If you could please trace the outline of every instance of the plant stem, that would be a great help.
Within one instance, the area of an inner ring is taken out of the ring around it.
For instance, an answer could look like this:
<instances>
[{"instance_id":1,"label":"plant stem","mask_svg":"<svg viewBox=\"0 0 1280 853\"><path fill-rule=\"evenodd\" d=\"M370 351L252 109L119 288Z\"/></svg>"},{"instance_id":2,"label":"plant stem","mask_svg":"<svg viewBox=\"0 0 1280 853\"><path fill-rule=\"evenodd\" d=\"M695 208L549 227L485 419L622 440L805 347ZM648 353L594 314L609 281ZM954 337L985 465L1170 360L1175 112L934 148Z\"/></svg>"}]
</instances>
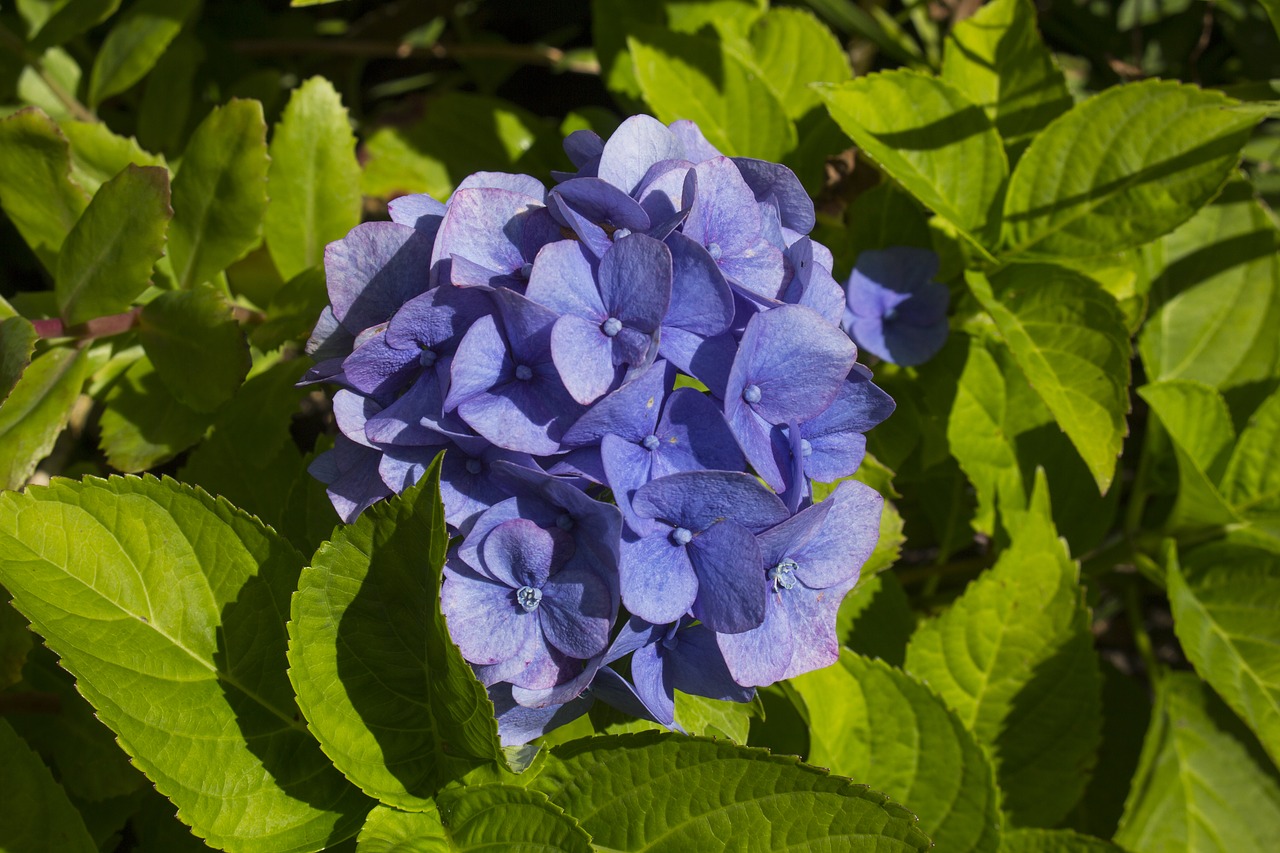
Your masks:
<instances>
[{"instance_id":1,"label":"plant stem","mask_svg":"<svg viewBox=\"0 0 1280 853\"><path fill-rule=\"evenodd\" d=\"M50 75L46 72L40 59L29 52L25 43L6 27L0 24L0 47L17 57L34 71L53 94L76 119L84 122L95 123L100 120L95 113L78 100Z\"/></svg>"},{"instance_id":2,"label":"plant stem","mask_svg":"<svg viewBox=\"0 0 1280 853\"><path fill-rule=\"evenodd\" d=\"M91 319L83 323L67 326L60 318L38 319L31 321L39 338L73 338L82 342L124 333L138 326L143 308L138 306L125 312ZM268 318L262 312L236 305L230 305L231 316L239 323L251 325L261 324Z\"/></svg>"},{"instance_id":3,"label":"plant stem","mask_svg":"<svg viewBox=\"0 0 1280 853\"><path fill-rule=\"evenodd\" d=\"M582 74L599 75L600 69L598 61L570 59L564 50L546 45L526 45L469 43L446 45L438 43L427 47L417 47L404 43L363 40L344 40L317 38L277 39L245 39L232 42L232 49L240 53L251 55L305 53L325 53L357 57L407 59L417 57L460 60L471 59L503 59L526 64L548 66Z\"/></svg>"},{"instance_id":4,"label":"plant stem","mask_svg":"<svg viewBox=\"0 0 1280 853\"><path fill-rule=\"evenodd\" d=\"M1145 624L1145 615L1142 609L1139 584L1135 578L1134 582L1127 584L1125 592L1126 611L1135 646L1145 665L1150 679L1154 683L1160 676L1162 668L1155 655L1153 646Z\"/></svg>"}]
</instances>

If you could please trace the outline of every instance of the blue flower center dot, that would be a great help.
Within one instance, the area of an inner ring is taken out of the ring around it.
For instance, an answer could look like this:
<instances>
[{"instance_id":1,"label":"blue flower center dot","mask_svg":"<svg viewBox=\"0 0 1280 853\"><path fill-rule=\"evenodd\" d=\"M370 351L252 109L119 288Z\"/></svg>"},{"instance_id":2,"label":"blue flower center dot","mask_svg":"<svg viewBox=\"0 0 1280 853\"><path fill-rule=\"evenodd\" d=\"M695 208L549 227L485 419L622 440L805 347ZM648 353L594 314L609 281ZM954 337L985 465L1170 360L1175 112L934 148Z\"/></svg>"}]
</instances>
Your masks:
<instances>
[{"instance_id":1,"label":"blue flower center dot","mask_svg":"<svg viewBox=\"0 0 1280 853\"><path fill-rule=\"evenodd\" d=\"M767 578L772 584L775 592L781 588L787 590L793 589L797 582L794 573L799 567L797 563L790 559L785 559L767 570Z\"/></svg>"},{"instance_id":2,"label":"blue flower center dot","mask_svg":"<svg viewBox=\"0 0 1280 853\"><path fill-rule=\"evenodd\" d=\"M419 359L421 366L425 368L431 367L436 363L438 356L433 350L424 348L420 354Z\"/></svg>"},{"instance_id":3,"label":"blue flower center dot","mask_svg":"<svg viewBox=\"0 0 1280 853\"><path fill-rule=\"evenodd\" d=\"M515 371L515 375L517 379L524 381L531 379L533 375L533 370L527 365L516 365Z\"/></svg>"},{"instance_id":4,"label":"blue flower center dot","mask_svg":"<svg viewBox=\"0 0 1280 853\"><path fill-rule=\"evenodd\" d=\"M719 260L722 255L722 250L718 243L712 242L706 248L713 260Z\"/></svg>"},{"instance_id":5,"label":"blue flower center dot","mask_svg":"<svg viewBox=\"0 0 1280 853\"><path fill-rule=\"evenodd\" d=\"M520 277L527 280L529 279L533 270L533 263L526 263L520 268L519 273Z\"/></svg>"},{"instance_id":6,"label":"blue flower center dot","mask_svg":"<svg viewBox=\"0 0 1280 853\"><path fill-rule=\"evenodd\" d=\"M480 461L476 459L468 459L465 464L465 468L468 473L475 475L480 473L482 469L482 465Z\"/></svg>"},{"instance_id":7,"label":"blue flower center dot","mask_svg":"<svg viewBox=\"0 0 1280 853\"><path fill-rule=\"evenodd\" d=\"M651 434L642 439L642 446L646 449L650 451L656 450L660 446L660 441L656 435Z\"/></svg>"},{"instance_id":8,"label":"blue flower center dot","mask_svg":"<svg viewBox=\"0 0 1280 853\"><path fill-rule=\"evenodd\" d=\"M749 384L742 390L742 397L745 402L753 404L761 401L762 393L758 385L753 384Z\"/></svg>"},{"instance_id":9,"label":"blue flower center dot","mask_svg":"<svg viewBox=\"0 0 1280 853\"><path fill-rule=\"evenodd\" d=\"M633 233L629 228L621 227L616 229L613 235L613 239L615 242L631 235Z\"/></svg>"},{"instance_id":10,"label":"blue flower center dot","mask_svg":"<svg viewBox=\"0 0 1280 853\"><path fill-rule=\"evenodd\" d=\"M614 317L608 317L601 326L601 330L606 336L611 338L615 336L622 330L623 326L621 321Z\"/></svg>"},{"instance_id":11,"label":"blue flower center dot","mask_svg":"<svg viewBox=\"0 0 1280 853\"><path fill-rule=\"evenodd\" d=\"M811 443L806 439L801 439L800 445L800 449L802 457L807 457L811 456L813 449Z\"/></svg>"},{"instance_id":12,"label":"blue flower center dot","mask_svg":"<svg viewBox=\"0 0 1280 853\"><path fill-rule=\"evenodd\" d=\"M522 586L516 592L516 602L527 612L531 612L537 609L542 599L542 593L540 589L529 586Z\"/></svg>"},{"instance_id":13,"label":"blue flower center dot","mask_svg":"<svg viewBox=\"0 0 1280 853\"><path fill-rule=\"evenodd\" d=\"M574 528L575 522L572 516L568 513L562 513L557 517L556 522L557 527L562 530L568 532Z\"/></svg>"},{"instance_id":14,"label":"blue flower center dot","mask_svg":"<svg viewBox=\"0 0 1280 853\"><path fill-rule=\"evenodd\" d=\"M692 540L693 536L692 532L685 528L681 527L676 527L671 534L671 540L675 545L682 546L686 545Z\"/></svg>"}]
</instances>

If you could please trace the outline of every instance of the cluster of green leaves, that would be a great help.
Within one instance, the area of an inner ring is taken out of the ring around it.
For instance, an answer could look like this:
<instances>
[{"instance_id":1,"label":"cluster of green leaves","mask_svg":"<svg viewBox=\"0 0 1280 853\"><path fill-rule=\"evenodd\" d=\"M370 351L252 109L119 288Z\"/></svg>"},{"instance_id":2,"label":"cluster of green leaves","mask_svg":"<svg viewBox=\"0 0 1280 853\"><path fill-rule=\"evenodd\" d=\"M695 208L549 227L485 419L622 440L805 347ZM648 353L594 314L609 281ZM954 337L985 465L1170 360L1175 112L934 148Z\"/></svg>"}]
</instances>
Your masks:
<instances>
[{"instance_id":1,"label":"cluster of green leaves","mask_svg":"<svg viewBox=\"0 0 1280 853\"><path fill-rule=\"evenodd\" d=\"M342 3L275 13L241 0L20 0L0 25L0 244L11 257L0 279L0 599L0 849L309 851L794 849L996 851L1269 851L1280 829L1280 377L1280 230L1269 203L1280 197L1272 77L1280 77L1276 3L1228 2L1181 2L1059 3L1039 18L1031 0L935 5L821 0L771 8L765 0L592 0L589 16L512 2L412 4ZM679 694L676 719L691 736L666 733L602 707L522 749L500 748L490 700L449 640L437 598L447 541L433 469L419 485L342 528L305 466L323 445L324 401L299 389L302 344L324 302L323 248L400 192L447 194L470 171L567 169L558 141L580 127L605 133L631 111L695 121L722 152L785 161L819 202L819 233L845 276L861 251L899 245L933 248L954 298L951 341L922 367L876 366L877 380L899 403L858 476L887 496L879 546L840 612L841 661L733 705ZM551 86L521 89L535 65Z\"/></svg>"}]
</instances>

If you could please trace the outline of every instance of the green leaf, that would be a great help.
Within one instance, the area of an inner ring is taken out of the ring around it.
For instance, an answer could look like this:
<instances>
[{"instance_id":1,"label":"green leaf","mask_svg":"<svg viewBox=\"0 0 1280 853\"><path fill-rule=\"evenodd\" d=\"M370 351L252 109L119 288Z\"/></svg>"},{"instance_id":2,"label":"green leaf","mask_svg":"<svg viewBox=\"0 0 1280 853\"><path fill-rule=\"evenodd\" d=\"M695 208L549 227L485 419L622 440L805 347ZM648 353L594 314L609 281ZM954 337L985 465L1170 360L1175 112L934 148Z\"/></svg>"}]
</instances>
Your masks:
<instances>
[{"instance_id":1,"label":"green leaf","mask_svg":"<svg viewBox=\"0 0 1280 853\"><path fill-rule=\"evenodd\" d=\"M715 30L723 40L745 37L753 24L758 21L768 8L768 0L663 0L662 5L666 13L669 27L673 31L692 34L702 31L709 27Z\"/></svg>"},{"instance_id":2,"label":"green leaf","mask_svg":"<svg viewBox=\"0 0 1280 853\"><path fill-rule=\"evenodd\" d=\"M64 99L65 94L78 91L82 74L80 66L68 52L58 47L51 47L37 58L44 73L40 75L31 64L23 68L17 80L16 93L20 101L38 108L54 119L61 121L75 117ZM64 98L55 93L54 86L62 90Z\"/></svg>"},{"instance_id":3,"label":"green leaf","mask_svg":"<svg viewBox=\"0 0 1280 853\"><path fill-rule=\"evenodd\" d=\"M89 106L95 107L108 97L128 90L152 70L198 4L198 0L139 0L117 21L97 52L90 79Z\"/></svg>"},{"instance_id":4,"label":"green leaf","mask_svg":"<svg viewBox=\"0 0 1280 853\"><path fill-rule=\"evenodd\" d=\"M0 692L21 681L23 667L33 646L32 636L28 628L28 621L10 605L7 593L0 588Z\"/></svg>"},{"instance_id":5,"label":"green leaf","mask_svg":"<svg viewBox=\"0 0 1280 853\"><path fill-rule=\"evenodd\" d=\"M270 351L278 348L287 341L306 341L316 324L316 319L329 303L325 274L322 266L304 271L286 282L268 298L266 309L267 320L251 330L250 339L252 345L263 351Z\"/></svg>"},{"instance_id":6,"label":"green leaf","mask_svg":"<svg viewBox=\"0 0 1280 853\"><path fill-rule=\"evenodd\" d=\"M1025 258L1095 255L1135 247L1174 230L1218 193L1239 161L1241 148L1265 113L1258 108L1243 108L1221 94L1170 81L1149 80L1110 88L1078 105L1048 126L1029 146L1010 179L1004 209L1004 243L1009 254Z\"/></svg>"},{"instance_id":7,"label":"green leaf","mask_svg":"<svg viewBox=\"0 0 1280 853\"><path fill-rule=\"evenodd\" d=\"M234 850L271 851L314 850L355 834L370 804L332 768L302 723L285 671L285 608L304 559L269 529L224 502L169 480L114 478L71 482L0 495L0 580L14 595L16 607L30 619L133 761L179 809L179 817L213 845Z\"/></svg>"},{"instance_id":8,"label":"green leaf","mask_svg":"<svg viewBox=\"0 0 1280 853\"><path fill-rule=\"evenodd\" d=\"M60 127L70 142L72 159L71 168L73 180L92 194L97 192L101 185L115 177L130 164L141 166L165 166L164 156L152 154L142 149L133 137L116 136L103 122L63 121Z\"/></svg>"},{"instance_id":9,"label":"green leaf","mask_svg":"<svg viewBox=\"0 0 1280 853\"><path fill-rule=\"evenodd\" d=\"M574 820L548 801L546 795L520 787L503 785L483 785L452 790L441 796L439 807L428 801L425 811L409 813L382 806L373 809L360 833L357 853L391 853L410 850L422 853L458 853L497 849L555 853L589 853L593 850L589 837Z\"/></svg>"},{"instance_id":10,"label":"green leaf","mask_svg":"<svg viewBox=\"0 0 1280 853\"><path fill-rule=\"evenodd\" d=\"M1001 197L1009 168L1000 138L987 115L950 84L928 75L907 69L871 74L835 87L823 87L820 92L832 117L867 155L914 197L981 244L993 245L999 226Z\"/></svg>"},{"instance_id":11,"label":"green leaf","mask_svg":"<svg viewBox=\"0 0 1280 853\"><path fill-rule=\"evenodd\" d=\"M1235 523L1240 519L1215 484L1220 479L1236 436L1226 404L1214 389L1202 383L1176 379L1143 386L1138 392L1156 414L1172 442L1178 465L1178 495L1166 525L1171 530L1211 527Z\"/></svg>"},{"instance_id":12,"label":"green leaf","mask_svg":"<svg viewBox=\"0 0 1280 853\"><path fill-rule=\"evenodd\" d=\"M901 582L890 571L877 574L863 574L854 588L841 604L837 620L837 635L843 645L864 656L881 659L894 666L900 666L904 663L907 644L916 626L916 618Z\"/></svg>"},{"instance_id":13,"label":"green leaf","mask_svg":"<svg viewBox=\"0 0 1280 853\"><path fill-rule=\"evenodd\" d=\"M1274 618L1280 607L1280 556L1225 540L1196 547L1184 556L1182 567L1174 554L1168 564L1168 592L1178 639L1197 671L1253 730L1274 762L1280 763L1280 626Z\"/></svg>"},{"instance_id":14,"label":"green leaf","mask_svg":"<svg viewBox=\"0 0 1280 853\"><path fill-rule=\"evenodd\" d=\"M1109 841L1077 833L1067 829L1046 830L1020 829L1005 832L1001 844L1001 853L1122 853L1122 849Z\"/></svg>"},{"instance_id":15,"label":"green leaf","mask_svg":"<svg viewBox=\"0 0 1280 853\"><path fill-rule=\"evenodd\" d=\"M62 319L73 325L93 318L124 311L149 284L151 269L164 252L167 225L172 215L168 171L162 167L130 165L102 186L68 236L58 257L55 281L55 290Z\"/></svg>"},{"instance_id":16,"label":"green leaf","mask_svg":"<svg viewBox=\"0 0 1280 853\"><path fill-rule=\"evenodd\" d=\"M1035 5L1030 0L996 0L985 5L972 16L955 24L947 39L940 78L955 87L987 112L1010 152L1021 152L1035 134L1074 105L1063 75L1038 33Z\"/></svg>"},{"instance_id":17,"label":"green leaf","mask_svg":"<svg viewBox=\"0 0 1280 853\"><path fill-rule=\"evenodd\" d=\"M1221 483L1223 497L1240 513L1280 514L1280 391L1272 393L1253 414L1242 432L1231 456Z\"/></svg>"},{"instance_id":18,"label":"green leaf","mask_svg":"<svg viewBox=\"0 0 1280 853\"><path fill-rule=\"evenodd\" d=\"M992 753L1007 813L1016 826L1052 826L1069 812L1084 788L1100 736L1100 677L1089 628L1089 610L1082 604L1077 571L1053 528L1045 479L1039 475L1028 512L1006 518L1013 542L993 568L968 585L963 595L937 619L921 624L907 649L906 669L935 690Z\"/></svg>"},{"instance_id":19,"label":"green leaf","mask_svg":"<svg viewBox=\"0 0 1280 853\"><path fill-rule=\"evenodd\" d=\"M55 348L32 360L0 408L0 490L20 488L29 478L39 462L48 455L70 416L70 410L90 372L91 361L87 350Z\"/></svg>"},{"instance_id":20,"label":"green leaf","mask_svg":"<svg viewBox=\"0 0 1280 853\"><path fill-rule=\"evenodd\" d=\"M180 169L173 180L173 219L170 229L170 254L179 285L186 288L206 281L249 252L259 240L261 224L268 200L266 182L268 167L266 125L260 102L234 99L211 112L195 130L184 152Z\"/></svg>"},{"instance_id":21,"label":"green leaf","mask_svg":"<svg viewBox=\"0 0 1280 853\"><path fill-rule=\"evenodd\" d=\"M988 536L995 532L997 504L1019 510L1025 508L1027 499L1015 443L1016 435L1007 429L1007 397L1004 374L990 351L977 339L967 338L968 349L947 424L947 438L953 455L975 489L978 507L972 523L975 530Z\"/></svg>"},{"instance_id":22,"label":"green leaf","mask_svg":"<svg viewBox=\"0 0 1280 853\"><path fill-rule=\"evenodd\" d=\"M1111 485L1127 424L1130 344L1124 318L1115 300L1092 281L1063 267L1047 265L1019 265L1007 268L989 281L979 272L965 273L971 291L990 315L1023 374L1052 413L1086 463L1103 495ZM992 283L999 287L999 298L992 292Z\"/></svg>"},{"instance_id":23,"label":"green leaf","mask_svg":"<svg viewBox=\"0 0 1280 853\"><path fill-rule=\"evenodd\" d=\"M290 675L307 722L336 766L367 793L384 803L419 811L437 790L479 764L500 760L496 723L488 696L449 637L439 605L439 589L448 540L438 488L438 461L417 484L393 499L374 505L319 549L303 575L293 602L290 626Z\"/></svg>"},{"instance_id":24,"label":"green leaf","mask_svg":"<svg viewBox=\"0 0 1280 853\"><path fill-rule=\"evenodd\" d=\"M821 98L809 84L816 82L841 83L853 76L848 58L831 31L807 10L792 8L776 8L754 22L749 35L755 64L790 118L797 119L821 103Z\"/></svg>"},{"instance_id":25,"label":"green leaf","mask_svg":"<svg viewBox=\"0 0 1280 853\"><path fill-rule=\"evenodd\" d=\"M0 405L4 402L30 363L38 336L32 323L19 315L0 320Z\"/></svg>"},{"instance_id":26,"label":"green leaf","mask_svg":"<svg viewBox=\"0 0 1280 853\"><path fill-rule=\"evenodd\" d=\"M1280 364L1280 338L1273 333L1280 320L1280 233L1245 181L1233 179L1213 203L1199 211L1190 221L1144 250L1155 277L1151 287L1153 311L1139 338L1139 348L1149 381L1189 378L1224 390L1266 387Z\"/></svg>"},{"instance_id":27,"label":"green leaf","mask_svg":"<svg viewBox=\"0 0 1280 853\"><path fill-rule=\"evenodd\" d=\"M778 161L798 144L795 127L779 100L756 72L718 41L692 35L679 34L648 27L637 27L627 39L637 78L645 99L658 119L666 124L682 118L695 121L710 143L727 156L745 156Z\"/></svg>"},{"instance_id":28,"label":"green leaf","mask_svg":"<svg viewBox=\"0 0 1280 853\"><path fill-rule=\"evenodd\" d=\"M221 294L212 285L200 285L189 291L171 291L162 293L144 307L140 315L139 338L157 373L174 397L186 406L200 412L214 411L233 396L243 381L250 367L251 359L243 333Z\"/></svg>"},{"instance_id":29,"label":"green leaf","mask_svg":"<svg viewBox=\"0 0 1280 853\"><path fill-rule=\"evenodd\" d=\"M200 440L212 422L212 414L192 410L174 397L148 358L143 357L134 362L108 393L100 422L101 430L100 446L109 464L116 470L126 472L141 472L171 459Z\"/></svg>"},{"instance_id":30,"label":"green leaf","mask_svg":"<svg viewBox=\"0 0 1280 853\"><path fill-rule=\"evenodd\" d=\"M270 147L271 161L267 187L271 202L264 219L266 243L279 274L286 280L322 263L325 244L341 238L361 221L360 167L355 156L355 140L345 107L330 82L321 77L312 77L294 91L275 130Z\"/></svg>"},{"instance_id":31,"label":"green leaf","mask_svg":"<svg viewBox=\"0 0 1280 853\"><path fill-rule=\"evenodd\" d=\"M54 121L37 108L27 108L0 121L0 147L6 154L0 158L0 206L47 269L54 270L58 250L88 204L89 196L71 177L71 156L68 141Z\"/></svg>"},{"instance_id":32,"label":"green leaf","mask_svg":"<svg viewBox=\"0 0 1280 853\"><path fill-rule=\"evenodd\" d=\"M1215 696L1192 673L1170 672L1157 681L1156 709L1144 743L1142 758L1114 841L1132 853L1191 849L1208 853L1264 853L1272 850L1280 831L1280 787L1273 769L1259 764L1251 753L1250 736Z\"/></svg>"},{"instance_id":33,"label":"green leaf","mask_svg":"<svg viewBox=\"0 0 1280 853\"><path fill-rule=\"evenodd\" d=\"M1280 35L1280 0L1260 0L1278 35Z\"/></svg>"},{"instance_id":34,"label":"green leaf","mask_svg":"<svg viewBox=\"0 0 1280 853\"><path fill-rule=\"evenodd\" d=\"M203 67L206 51L197 36L188 31L179 34L158 61L152 74L148 76L138 110L137 134L142 144L151 150L173 152L182 150L191 129L192 106L200 101L196 88L196 73Z\"/></svg>"},{"instance_id":35,"label":"green leaf","mask_svg":"<svg viewBox=\"0 0 1280 853\"><path fill-rule=\"evenodd\" d=\"M4 719L0 717L0 766L4 766L4 773L0 775L0 849L8 851L65 851L69 853L96 853L97 850L79 814L43 763L28 747Z\"/></svg>"},{"instance_id":36,"label":"green leaf","mask_svg":"<svg viewBox=\"0 0 1280 853\"><path fill-rule=\"evenodd\" d=\"M752 719L761 715L761 707L757 701L743 703L712 699L675 691L675 711L676 723L687 733L719 738L726 738L740 744L747 743Z\"/></svg>"},{"instance_id":37,"label":"green leaf","mask_svg":"<svg viewBox=\"0 0 1280 853\"><path fill-rule=\"evenodd\" d=\"M382 128L374 132L364 145L367 156L362 182L364 193L381 197L392 197L406 193L425 193L444 200L466 176L474 171L500 169L514 172L539 173L553 167L545 159L538 144L541 122L536 116L506 101L486 96L461 93L448 93L432 101L424 118L408 129Z\"/></svg>"},{"instance_id":38,"label":"green leaf","mask_svg":"<svg viewBox=\"0 0 1280 853\"><path fill-rule=\"evenodd\" d=\"M930 843L909 811L861 785L763 750L660 732L604 736L578 740L553 748L545 768L528 786L549 795L551 802L579 820L598 849L660 853L723 849L730 835L763 850L798 849L838 849L850 853L928 850Z\"/></svg>"},{"instance_id":39,"label":"green leaf","mask_svg":"<svg viewBox=\"0 0 1280 853\"><path fill-rule=\"evenodd\" d=\"M882 662L865 658L844 650L838 664L793 679L791 683L805 699L809 714L811 746L809 761L845 776L868 781L919 816L921 827L941 850L954 851L996 851L1000 846L1000 797L991 763L971 733L937 696L909 675Z\"/></svg>"},{"instance_id":40,"label":"green leaf","mask_svg":"<svg viewBox=\"0 0 1280 853\"><path fill-rule=\"evenodd\" d=\"M29 35L30 47L39 52L51 46L61 45L95 25L105 20L118 9L121 0L60 0L40 27L32 31Z\"/></svg>"}]
</instances>

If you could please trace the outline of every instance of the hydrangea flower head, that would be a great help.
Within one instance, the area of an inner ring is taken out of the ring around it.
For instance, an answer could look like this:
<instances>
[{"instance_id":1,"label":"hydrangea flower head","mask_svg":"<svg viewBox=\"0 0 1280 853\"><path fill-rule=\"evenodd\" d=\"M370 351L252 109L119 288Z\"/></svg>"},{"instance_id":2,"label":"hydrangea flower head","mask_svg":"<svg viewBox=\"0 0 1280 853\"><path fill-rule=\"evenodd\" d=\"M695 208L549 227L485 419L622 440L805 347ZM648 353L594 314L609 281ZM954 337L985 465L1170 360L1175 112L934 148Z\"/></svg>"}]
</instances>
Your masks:
<instances>
[{"instance_id":1,"label":"hydrangea flower head","mask_svg":"<svg viewBox=\"0 0 1280 853\"><path fill-rule=\"evenodd\" d=\"M451 542L440 599L452 637L493 700L503 744L521 744L584 713L596 701L675 728L675 691L742 703L759 687L834 661L836 611L877 540L881 500L870 488L848 481L814 504L812 484L852 476L865 454L865 432L889 416L894 404L872 381L840 321L866 308L884 340L901 338L895 318L945 317L945 303L929 315L936 291L893 290L892 282L930 279L937 269L897 256L896 278L879 274L874 252L859 269L881 290L847 298L832 276L832 253L807 235L816 222L812 203L793 173L778 163L722 156L693 124L635 116L606 139L581 130L564 141L577 172L557 175L551 187L530 176L483 172L465 178L448 200L408 195L389 204L392 221L362 224L325 252L330 300L307 347L316 363L303 381L334 383L335 444L311 465L344 520L415 483L441 451L441 495Z\"/></svg>"},{"instance_id":2,"label":"hydrangea flower head","mask_svg":"<svg viewBox=\"0 0 1280 853\"><path fill-rule=\"evenodd\" d=\"M947 312L950 291L944 286L932 280L938 273L939 261L935 253L926 249L900 246L882 250L869 250L861 253L847 284L847 305L843 322L845 328L858 346L891 363L906 366L918 365L930 359L942 348L948 335Z\"/></svg>"}]
</instances>

